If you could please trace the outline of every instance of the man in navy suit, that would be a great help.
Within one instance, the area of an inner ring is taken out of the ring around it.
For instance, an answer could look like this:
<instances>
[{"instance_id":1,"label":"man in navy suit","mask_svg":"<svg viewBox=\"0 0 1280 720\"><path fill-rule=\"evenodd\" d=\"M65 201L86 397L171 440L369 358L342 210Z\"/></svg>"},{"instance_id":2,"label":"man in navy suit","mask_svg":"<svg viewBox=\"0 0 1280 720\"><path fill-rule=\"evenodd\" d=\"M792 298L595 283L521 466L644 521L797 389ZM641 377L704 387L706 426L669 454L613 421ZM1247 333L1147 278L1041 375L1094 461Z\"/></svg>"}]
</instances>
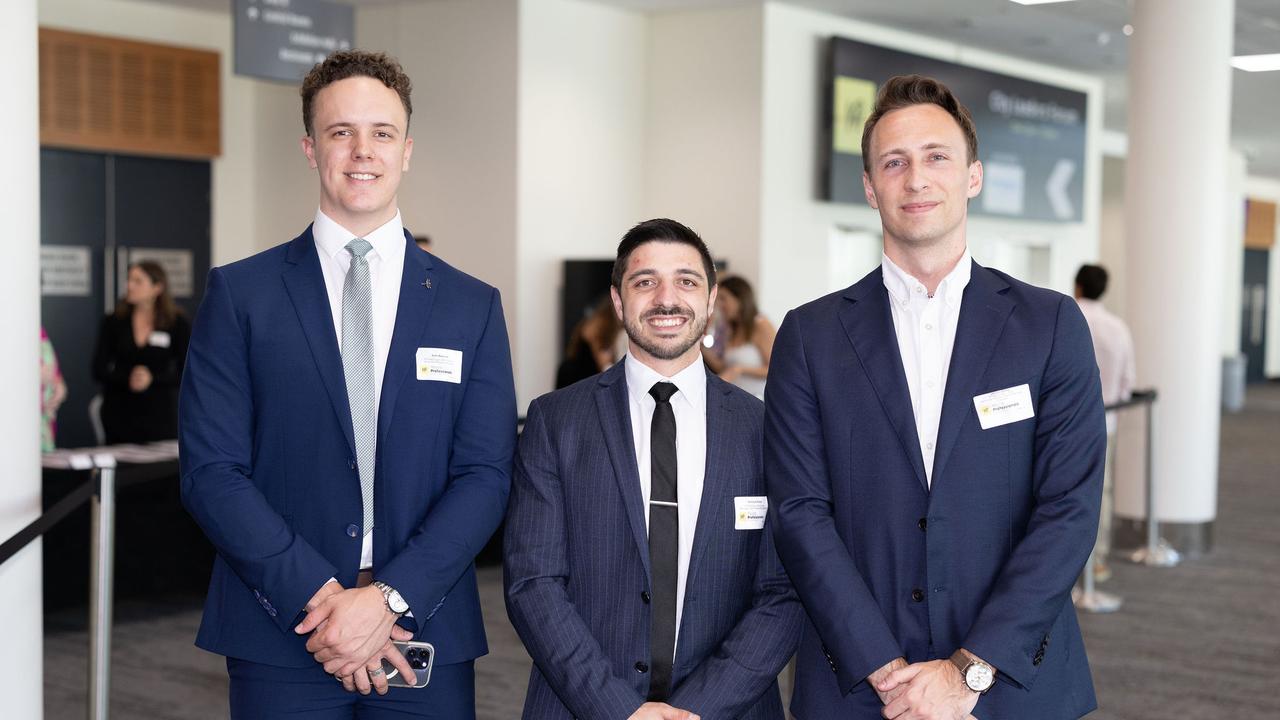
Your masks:
<instances>
[{"instance_id":1,"label":"man in navy suit","mask_svg":"<svg viewBox=\"0 0 1280 720\"><path fill-rule=\"evenodd\" d=\"M337 52L311 70L303 85L304 153L319 176L320 200L314 224L293 241L212 271L192 336L180 404L182 494L185 505L215 545L217 557L196 645L227 657L232 718L474 717L473 660L487 651L472 561L499 523L507 500L515 438L515 399L508 340L498 292L419 249L402 226L396 198L401 175L410 168L410 83L398 64L380 53ZM388 690L383 657L408 677L412 671L390 641L425 640L436 647L428 688Z\"/></svg>"},{"instance_id":2,"label":"man in navy suit","mask_svg":"<svg viewBox=\"0 0 1280 720\"><path fill-rule=\"evenodd\" d=\"M626 358L605 372L534 400L519 443L504 542L508 614L534 661L524 708L525 719L580 718L590 720L782 719L777 675L794 651L803 614L779 561L767 525L762 469L762 402L706 370L699 350L716 294L715 269L706 246L692 230L674 221L659 218L636 225L620 242L612 276L612 300L630 340Z\"/></svg>"},{"instance_id":3,"label":"man in navy suit","mask_svg":"<svg viewBox=\"0 0 1280 720\"><path fill-rule=\"evenodd\" d=\"M971 116L946 87L929 77L894 77L882 88L862 136L865 197L880 213L884 236L883 265L850 287L789 312L777 335L766 394L765 460L768 491L778 550L811 620L801 639L793 713L800 720L886 717L1045 720L1080 717L1096 707L1093 686L1070 594L1096 537L1106 430L1098 375L1087 325L1071 297L1034 287L971 261L966 240L967 202L981 191L983 175Z\"/></svg>"}]
</instances>

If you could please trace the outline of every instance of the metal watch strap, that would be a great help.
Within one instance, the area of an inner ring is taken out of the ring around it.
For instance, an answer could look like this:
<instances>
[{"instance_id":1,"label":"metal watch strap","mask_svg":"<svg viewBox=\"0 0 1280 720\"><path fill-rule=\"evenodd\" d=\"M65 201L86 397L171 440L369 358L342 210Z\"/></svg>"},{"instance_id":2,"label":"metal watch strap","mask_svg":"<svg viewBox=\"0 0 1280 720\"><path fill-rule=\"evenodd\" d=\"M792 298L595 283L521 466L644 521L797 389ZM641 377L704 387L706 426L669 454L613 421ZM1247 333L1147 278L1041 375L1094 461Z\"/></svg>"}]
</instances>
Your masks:
<instances>
[{"instance_id":1,"label":"metal watch strap","mask_svg":"<svg viewBox=\"0 0 1280 720\"><path fill-rule=\"evenodd\" d=\"M398 612L390 606L390 594L393 592L397 592L392 587L381 581L374 581L372 584L383 594L384 600L384 605L388 611L395 615L402 615L403 613Z\"/></svg>"}]
</instances>

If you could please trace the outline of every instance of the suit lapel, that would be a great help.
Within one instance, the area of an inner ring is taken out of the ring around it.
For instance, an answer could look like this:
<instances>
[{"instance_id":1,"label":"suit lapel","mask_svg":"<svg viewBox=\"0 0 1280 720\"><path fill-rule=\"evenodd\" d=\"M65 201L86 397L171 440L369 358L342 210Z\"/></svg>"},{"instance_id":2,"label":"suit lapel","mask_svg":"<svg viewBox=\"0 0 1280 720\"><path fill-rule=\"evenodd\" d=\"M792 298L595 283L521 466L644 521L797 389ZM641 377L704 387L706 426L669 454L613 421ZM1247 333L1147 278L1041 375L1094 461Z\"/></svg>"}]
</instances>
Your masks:
<instances>
[{"instance_id":1,"label":"suit lapel","mask_svg":"<svg viewBox=\"0 0 1280 720\"><path fill-rule=\"evenodd\" d=\"M707 545L716 532L716 514L728 511L723 496L726 482L725 471L733 424L729 400L730 386L708 371L707 376L706 414L706 456L702 494L686 580L686 588L693 588Z\"/></svg>"},{"instance_id":2,"label":"suit lapel","mask_svg":"<svg viewBox=\"0 0 1280 720\"><path fill-rule=\"evenodd\" d=\"M355 457L355 447L348 399L332 313L311 229L309 228L291 242L286 253L287 266L282 275L285 286L320 374L322 382L346 439L351 457Z\"/></svg>"},{"instance_id":3,"label":"suit lapel","mask_svg":"<svg viewBox=\"0 0 1280 720\"><path fill-rule=\"evenodd\" d=\"M625 379L625 360L617 363L599 377L595 395L598 413L608 451L636 544L647 577L649 573L649 563L647 530L630 418L630 408Z\"/></svg>"},{"instance_id":4,"label":"suit lapel","mask_svg":"<svg viewBox=\"0 0 1280 720\"><path fill-rule=\"evenodd\" d=\"M848 300L839 307L840 320L868 379L876 392L881 405L914 469L920 486L927 491L928 487L912 406L889 304L888 292L883 283L881 270L877 269L847 290L844 296Z\"/></svg>"},{"instance_id":5,"label":"suit lapel","mask_svg":"<svg viewBox=\"0 0 1280 720\"><path fill-rule=\"evenodd\" d=\"M437 284L430 271L432 267L430 255L419 250L406 231L406 248L397 310L392 339L386 363L379 405L378 430L378 445L386 437L400 389L416 365L416 348L426 329L434 299L439 289L431 289Z\"/></svg>"},{"instance_id":6,"label":"suit lapel","mask_svg":"<svg viewBox=\"0 0 1280 720\"><path fill-rule=\"evenodd\" d=\"M1015 304L1002 293L1010 287L995 274L975 262L972 267L971 279L964 293L959 316L941 412L933 477L940 477L957 439L961 427L973 407L972 398L979 392L979 384L985 373L1004 326Z\"/></svg>"}]
</instances>

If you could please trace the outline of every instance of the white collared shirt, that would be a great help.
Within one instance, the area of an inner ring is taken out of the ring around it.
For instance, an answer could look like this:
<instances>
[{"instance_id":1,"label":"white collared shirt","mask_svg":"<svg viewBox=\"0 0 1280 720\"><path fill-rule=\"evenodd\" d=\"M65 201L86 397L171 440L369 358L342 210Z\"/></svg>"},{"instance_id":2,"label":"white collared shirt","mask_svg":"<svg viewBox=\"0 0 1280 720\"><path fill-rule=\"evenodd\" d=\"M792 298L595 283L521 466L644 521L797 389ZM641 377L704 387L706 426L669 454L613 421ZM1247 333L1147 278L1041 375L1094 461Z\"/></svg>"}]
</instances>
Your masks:
<instances>
[{"instance_id":1,"label":"white collared shirt","mask_svg":"<svg viewBox=\"0 0 1280 720\"><path fill-rule=\"evenodd\" d=\"M1089 327L1101 380L1102 396L1105 405L1130 399L1136 376L1133 342L1129 329L1123 320L1106 309L1100 301L1078 298L1077 302ZM1114 433L1116 428L1115 410L1106 414L1107 433Z\"/></svg>"},{"instance_id":2,"label":"white collared shirt","mask_svg":"<svg viewBox=\"0 0 1280 720\"><path fill-rule=\"evenodd\" d=\"M373 246L365 256L368 261L372 288L372 338L375 364L374 369L375 418L379 408L381 388L395 324L406 248L401 217L398 211L391 220L363 237ZM342 301L345 279L352 257L344 247L357 236L318 210L315 217L312 231L329 300L329 304L339 348L342 341ZM372 567L372 531L363 537L361 560L361 569Z\"/></svg>"},{"instance_id":3,"label":"white collared shirt","mask_svg":"<svg viewBox=\"0 0 1280 720\"><path fill-rule=\"evenodd\" d=\"M931 484L942 405L963 295L971 276L972 260L967 248L957 264L939 285L933 296L929 295L924 285L896 265L885 255L882 260L882 277L890 299L891 312L909 391L928 485Z\"/></svg>"},{"instance_id":4,"label":"white collared shirt","mask_svg":"<svg viewBox=\"0 0 1280 720\"><path fill-rule=\"evenodd\" d=\"M706 426L707 377L704 363L700 355L691 365L670 378L664 377L627 353L624 361L632 430L646 525L649 521L648 510L651 491L651 428L656 402L648 391L657 382L670 381L679 389L670 399L676 425L677 481L677 497L679 521L677 606L676 611L677 647L691 553L702 496L707 453Z\"/></svg>"}]
</instances>

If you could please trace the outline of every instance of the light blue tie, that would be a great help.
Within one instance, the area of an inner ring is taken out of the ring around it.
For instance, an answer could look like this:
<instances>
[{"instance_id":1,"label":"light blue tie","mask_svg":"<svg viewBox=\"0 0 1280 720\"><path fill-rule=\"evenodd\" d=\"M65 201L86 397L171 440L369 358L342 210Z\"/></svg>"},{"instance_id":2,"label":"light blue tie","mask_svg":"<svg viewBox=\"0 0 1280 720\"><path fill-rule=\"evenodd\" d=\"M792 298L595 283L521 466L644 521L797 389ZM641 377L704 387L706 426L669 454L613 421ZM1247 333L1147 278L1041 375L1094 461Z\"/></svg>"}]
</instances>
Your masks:
<instances>
[{"instance_id":1,"label":"light blue tie","mask_svg":"<svg viewBox=\"0 0 1280 720\"><path fill-rule=\"evenodd\" d=\"M342 360L355 440L358 472L361 486L363 513L363 532L366 536L374 528L374 488L376 433L374 354L372 339L372 292L369 265L365 256L373 246L364 238L355 238L344 247L352 256L350 267L345 277L342 304Z\"/></svg>"}]
</instances>

